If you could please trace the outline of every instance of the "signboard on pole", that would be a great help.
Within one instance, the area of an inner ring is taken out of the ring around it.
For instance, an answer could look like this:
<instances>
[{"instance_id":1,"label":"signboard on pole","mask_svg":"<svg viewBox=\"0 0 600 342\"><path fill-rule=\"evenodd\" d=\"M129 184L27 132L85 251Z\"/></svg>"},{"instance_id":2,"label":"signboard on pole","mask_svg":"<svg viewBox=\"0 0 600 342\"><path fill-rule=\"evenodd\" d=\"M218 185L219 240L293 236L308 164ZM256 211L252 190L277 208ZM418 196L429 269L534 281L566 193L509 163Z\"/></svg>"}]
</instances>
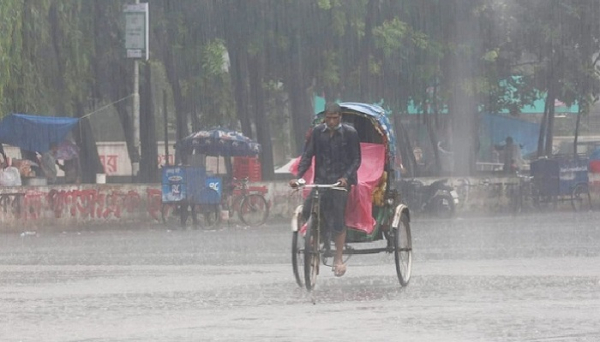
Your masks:
<instances>
[{"instance_id":1,"label":"signboard on pole","mask_svg":"<svg viewBox=\"0 0 600 342\"><path fill-rule=\"evenodd\" d=\"M149 18L148 3L124 4L125 24L125 46L127 58L143 59L148 60L149 56Z\"/></svg>"}]
</instances>

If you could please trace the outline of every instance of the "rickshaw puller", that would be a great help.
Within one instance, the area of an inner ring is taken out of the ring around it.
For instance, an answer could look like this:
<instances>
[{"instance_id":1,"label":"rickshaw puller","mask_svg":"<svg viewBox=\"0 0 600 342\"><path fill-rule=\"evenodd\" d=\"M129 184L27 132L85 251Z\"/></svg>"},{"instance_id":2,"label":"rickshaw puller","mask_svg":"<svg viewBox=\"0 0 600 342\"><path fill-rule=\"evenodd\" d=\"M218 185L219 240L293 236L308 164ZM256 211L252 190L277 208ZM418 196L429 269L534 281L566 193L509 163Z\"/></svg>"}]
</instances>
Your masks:
<instances>
[{"instance_id":1,"label":"rickshaw puller","mask_svg":"<svg viewBox=\"0 0 600 342\"><path fill-rule=\"evenodd\" d=\"M342 118L340 105L334 103L328 103L325 110L325 123L315 126L307 140L298 167L297 177L302 178L311 165L313 156L315 157L314 184L331 184L339 182L341 186L350 190L351 186L357 184L357 171L361 163L361 156L360 143L357 132L351 125L341 123ZM334 191L327 191L321 199L323 216L328 232L333 232L336 250L334 258L333 271L336 276L343 276L346 271L346 266L343 262L343 251L346 238L345 211L348 195L347 191ZM304 204L302 215L305 221L309 219L311 207L311 196L309 196ZM290 181L290 186L296 186L297 178Z\"/></svg>"}]
</instances>

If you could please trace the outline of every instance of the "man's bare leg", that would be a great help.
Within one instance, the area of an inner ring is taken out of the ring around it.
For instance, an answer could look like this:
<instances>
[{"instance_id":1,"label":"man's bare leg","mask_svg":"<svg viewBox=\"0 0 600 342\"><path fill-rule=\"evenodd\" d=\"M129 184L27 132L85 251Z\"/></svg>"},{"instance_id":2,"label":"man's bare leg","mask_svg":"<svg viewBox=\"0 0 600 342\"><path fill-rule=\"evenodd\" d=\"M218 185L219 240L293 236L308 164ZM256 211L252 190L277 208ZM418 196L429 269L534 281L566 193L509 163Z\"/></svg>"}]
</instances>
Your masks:
<instances>
[{"instance_id":1,"label":"man's bare leg","mask_svg":"<svg viewBox=\"0 0 600 342\"><path fill-rule=\"evenodd\" d=\"M335 237L335 241L336 251L334 259L334 274L339 277L344 275L346 271L346 265L343 264L343 251L345 243L346 237L346 228L342 232Z\"/></svg>"}]
</instances>

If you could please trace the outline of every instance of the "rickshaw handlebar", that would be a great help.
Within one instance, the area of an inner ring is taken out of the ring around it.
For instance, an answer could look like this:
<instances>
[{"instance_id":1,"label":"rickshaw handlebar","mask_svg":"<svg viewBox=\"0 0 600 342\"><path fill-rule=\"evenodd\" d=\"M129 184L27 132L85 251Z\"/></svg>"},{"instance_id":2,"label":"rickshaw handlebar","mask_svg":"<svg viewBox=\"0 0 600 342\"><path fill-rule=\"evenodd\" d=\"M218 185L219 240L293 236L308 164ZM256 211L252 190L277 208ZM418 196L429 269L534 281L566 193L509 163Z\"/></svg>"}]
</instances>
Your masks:
<instances>
[{"instance_id":1,"label":"rickshaw handlebar","mask_svg":"<svg viewBox=\"0 0 600 342\"><path fill-rule=\"evenodd\" d=\"M341 186L341 182L337 182L332 184L306 184L306 182L304 179L300 179L296 182L294 187L292 184L292 188L296 189L303 188L309 188L328 189L332 189L336 190L347 191L347 189L346 188Z\"/></svg>"}]
</instances>

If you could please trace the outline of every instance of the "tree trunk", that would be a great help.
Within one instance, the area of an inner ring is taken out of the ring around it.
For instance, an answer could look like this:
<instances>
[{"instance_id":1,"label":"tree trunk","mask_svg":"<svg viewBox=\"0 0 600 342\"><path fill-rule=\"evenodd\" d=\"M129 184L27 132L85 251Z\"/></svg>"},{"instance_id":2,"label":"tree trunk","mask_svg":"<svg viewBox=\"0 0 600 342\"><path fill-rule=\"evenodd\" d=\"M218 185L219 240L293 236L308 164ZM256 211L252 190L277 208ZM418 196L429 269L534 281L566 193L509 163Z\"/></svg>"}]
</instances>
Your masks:
<instances>
[{"instance_id":1,"label":"tree trunk","mask_svg":"<svg viewBox=\"0 0 600 342\"><path fill-rule=\"evenodd\" d=\"M143 81L141 85L140 114L140 134L141 154L139 178L139 182L150 183L159 182L158 163L158 151L156 133L156 127L154 111L152 87L152 67L150 62L146 62L144 65Z\"/></svg>"},{"instance_id":2,"label":"tree trunk","mask_svg":"<svg viewBox=\"0 0 600 342\"><path fill-rule=\"evenodd\" d=\"M290 49L291 64L286 73L287 78L285 83L289 96L291 119L292 126L291 129L294 140L296 155L300 155L303 150L307 131L310 127L312 118L314 114L314 109L310 98L305 89L309 89L304 82L304 72L302 62L300 58L300 39L297 34L293 39Z\"/></svg>"},{"instance_id":3,"label":"tree trunk","mask_svg":"<svg viewBox=\"0 0 600 342\"><path fill-rule=\"evenodd\" d=\"M78 126L74 128L72 132L77 145L80 149L79 156L79 160L81 168L81 183L96 183L96 174L101 173L106 173L100 160L94 135L89 119L84 118L79 120ZM76 114L80 119L84 114L84 107L80 101L76 101L75 106L76 110Z\"/></svg>"},{"instance_id":4,"label":"tree trunk","mask_svg":"<svg viewBox=\"0 0 600 342\"><path fill-rule=\"evenodd\" d=\"M416 177L417 175L415 171L416 169L416 162L411 144L409 139L408 134L404 126L401 121L401 116L397 114L392 116L392 122L394 129L397 134L396 139L396 144L397 154L396 158L399 158L401 163L395 163L394 168L399 171L400 165L404 166L408 173L408 176L412 177Z\"/></svg>"},{"instance_id":5,"label":"tree trunk","mask_svg":"<svg viewBox=\"0 0 600 342\"><path fill-rule=\"evenodd\" d=\"M475 124L479 114L473 92L466 87L472 87L479 61L475 58L480 40L477 34L480 32L477 19L470 15L469 3L458 2L454 9L455 26L452 38L454 42L471 46L473 51L469 50L456 52L453 56L454 61L449 66L450 80L453 92L449 108L452 116L452 131L450 144L451 148L453 165L453 176L470 176L474 168L475 142L477 135L477 128Z\"/></svg>"},{"instance_id":6,"label":"tree trunk","mask_svg":"<svg viewBox=\"0 0 600 342\"><path fill-rule=\"evenodd\" d=\"M241 126L242 134L252 137L252 129L250 116L248 108L248 52L247 54L249 34L247 31L249 11L247 2L231 1L222 1L224 17L227 23L224 27L224 33L231 64L230 74L236 110L236 114Z\"/></svg>"},{"instance_id":7,"label":"tree trunk","mask_svg":"<svg viewBox=\"0 0 600 342\"><path fill-rule=\"evenodd\" d=\"M556 97L554 89L556 88L553 83L550 85L550 89L548 93L548 99L547 103L549 106L547 121L546 133L545 142L545 156L552 156L553 134L553 130L555 115L555 105L554 105Z\"/></svg>"},{"instance_id":8,"label":"tree trunk","mask_svg":"<svg viewBox=\"0 0 600 342\"><path fill-rule=\"evenodd\" d=\"M246 53L236 46L235 41L233 44L229 44L228 51L230 52L230 56L232 63L231 76L231 80L234 87L234 95L237 117L241 125L241 129L243 134L249 137L252 137L252 132L251 123L248 111L247 86L246 85L247 78L246 62Z\"/></svg>"},{"instance_id":9,"label":"tree trunk","mask_svg":"<svg viewBox=\"0 0 600 342\"><path fill-rule=\"evenodd\" d=\"M548 121L549 105L549 97L547 97L545 102L544 111L541 122L540 127L538 138L537 155L538 158L544 156L544 150L546 134L546 130Z\"/></svg>"},{"instance_id":10,"label":"tree trunk","mask_svg":"<svg viewBox=\"0 0 600 342\"><path fill-rule=\"evenodd\" d=\"M270 124L267 117L265 107L265 94L263 86L264 68L262 56L256 56L250 59L249 78L250 83L251 97L254 103L253 107L255 115L255 120L257 139L261 146L261 154L260 156L262 172L262 178L265 180L272 180L274 177L274 173L273 150L271 140Z\"/></svg>"},{"instance_id":11,"label":"tree trunk","mask_svg":"<svg viewBox=\"0 0 600 342\"><path fill-rule=\"evenodd\" d=\"M139 162L140 158L139 153L135 147L134 142L133 121L127 109L126 103L122 99L131 94L127 85L131 83L131 78L128 78L129 75L126 71L125 67L119 63L112 70L115 84L111 89L111 98L119 117L123 130L129 156L131 163Z\"/></svg>"},{"instance_id":12,"label":"tree trunk","mask_svg":"<svg viewBox=\"0 0 600 342\"><path fill-rule=\"evenodd\" d=\"M586 106L584 100L580 98L579 103L579 109L577 115L575 127L574 131L574 135L573 154L575 158L577 155L577 148L579 133L580 123L583 110L583 107Z\"/></svg>"},{"instance_id":13,"label":"tree trunk","mask_svg":"<svg viewBox=\"0 0 600 342\"><path fill-rule=\"evenodd\" d=\"M57 3L51 5L49 12L49 20L52 44L55 54L57 69L57 74L54 80L54 84L60 95L58 101L56 101L56 107L58 113L65 113L66 90L64 84L64 60L60 45L63 40L62 34L58 20L57 7L56 9Z\"/></svg>"},{"instance_id":14,"label":"tree trunk","mask_svg":"<svg viewBox=\"0 0 600 342\"><path fill-rule=\"evenodd\" d=\"M370 85L369 64L369 60L371 55L372 39L372 32L375 19L375 11L378 1L376 0L369 0L367 7L367 11L365 21L365 26L364 35L362 41L362 52L360 56L360 81L359 85L360 91L360 97L363 102L370 98L370 92L373 91Z\"/></svg>"},{"instance_id":15,"label":"tree trunk","mask_svg":"<svg viewBox=\"0 0 600 342\"><path fill-rule=\"evenodd\" d=\"M436 128L434 125L434 120L428 115L430 114L425 113L425 122L427 130L434 156L434 163L433 165L424 166L429 167L430 171L435 171L435 174L428 174L428 176L438 176L441 169L441 164L439 152L438 147L438 143L440 140L437 133ZM431 170L431 167L435 164L434 170ZM433 114L437 117L437 112Z\"/></svg>"},{"instance_id":16,"label":"tree trunk","mask_svg":"<svg viewBox=\"0 0 600 342\"><path fill-rule=\"evenodd\" d=\"M184 99L183 99L178 70L175 61L175 57L170 47L166 46L167 51L165 53L165 67L166 75L172 89L173 99L175 109L176 127L176 141L179 141L189 134L187 122L187 117L184 104ZM180 155L176 150L175 157L175 164L178 164L182 160Z\"/></svg>"}]
</instances>

